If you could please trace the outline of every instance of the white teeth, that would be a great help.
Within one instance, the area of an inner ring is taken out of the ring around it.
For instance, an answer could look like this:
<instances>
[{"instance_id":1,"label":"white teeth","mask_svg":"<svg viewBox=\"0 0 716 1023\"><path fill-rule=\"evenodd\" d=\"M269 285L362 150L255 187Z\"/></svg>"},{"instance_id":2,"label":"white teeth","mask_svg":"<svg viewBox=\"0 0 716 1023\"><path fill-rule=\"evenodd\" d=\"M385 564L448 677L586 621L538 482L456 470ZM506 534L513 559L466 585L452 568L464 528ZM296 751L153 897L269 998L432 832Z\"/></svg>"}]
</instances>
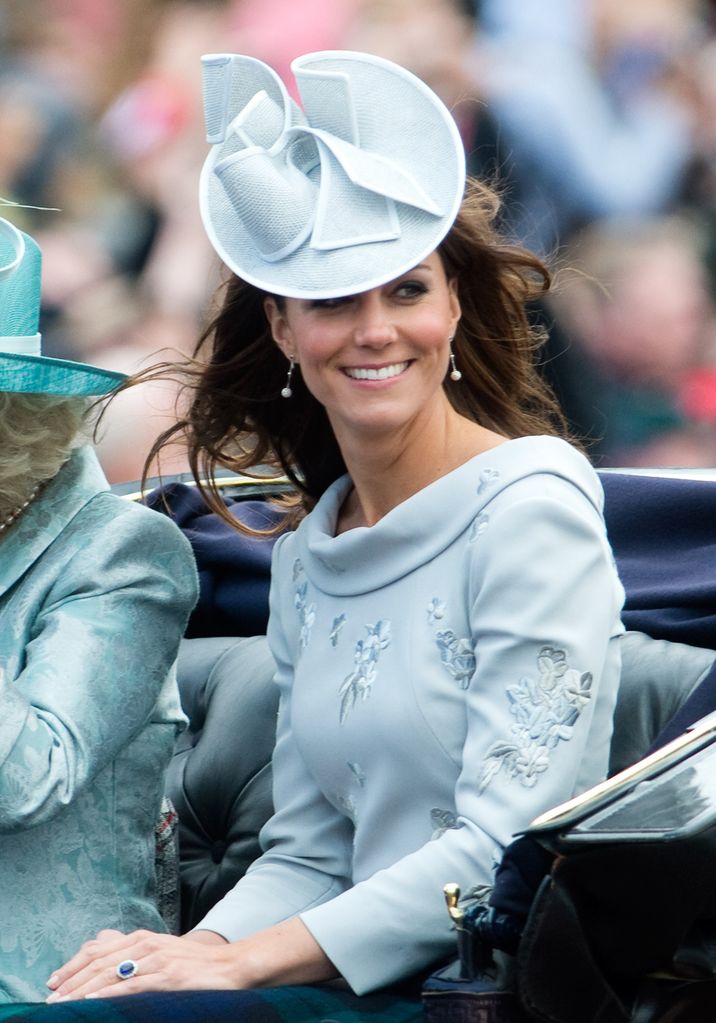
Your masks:
<instances>
[{"instance_id":1,"label":"white teeth","mask_svg":"<svg viewBox=\"0 0 716 1023\"><path fill-rule=\"evenodd\" d=\"M359 380L384 380L398 375L405 371L408 366L408 361L382 367L377 369L367 368L349 368L345 369L345 373L351 378Z\"/></svg>"}]
</instances>

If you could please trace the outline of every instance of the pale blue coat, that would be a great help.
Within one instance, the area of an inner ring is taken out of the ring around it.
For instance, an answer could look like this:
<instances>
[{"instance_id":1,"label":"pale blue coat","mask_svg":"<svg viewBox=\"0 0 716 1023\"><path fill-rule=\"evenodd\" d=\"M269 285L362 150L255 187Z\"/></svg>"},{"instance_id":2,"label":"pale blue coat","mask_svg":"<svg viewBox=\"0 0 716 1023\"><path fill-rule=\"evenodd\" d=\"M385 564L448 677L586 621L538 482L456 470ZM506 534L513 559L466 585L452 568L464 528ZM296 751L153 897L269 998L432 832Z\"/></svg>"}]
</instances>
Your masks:
<instances>
[{"instance_id":1,"label":"pale blue coat","mask_svg":"<svg viewBox=\"0 0 716 1023\"><path fill-rule=\"evenodd\" d=\"M91 448L78 449L40 496L0 540L0 1002L45 1000L47 977L102 927L165 929L154 902L154 829L175 736L184 723L173 670L178 645L197 594L196 569L189 544L170 519L111 493Z\"/></svg>"},{"instance_id":2,"label":"pale blue coat","mask_svg":"<svg viewBox=\"0 0 716 1023\"><path fill-rule=\"evenodd\" d=\"M402 503L373 526L335 535L336 520L352 483L346 476L332 485L296 531L280 538L274 549L269 635L281 696L274 764L275 815L262 832L263 856L199 925L235 940L297 914L341 974L358 994L389 984L454 953L456 939L441 896L444 883L456 882L463 888L491 883L504 846L537 815L605 777L620 668L621 609L624 596L606 536L601 484L587 460L565 442L548 436L512 440L472 459Z\"/></svg>"}]
</instances>

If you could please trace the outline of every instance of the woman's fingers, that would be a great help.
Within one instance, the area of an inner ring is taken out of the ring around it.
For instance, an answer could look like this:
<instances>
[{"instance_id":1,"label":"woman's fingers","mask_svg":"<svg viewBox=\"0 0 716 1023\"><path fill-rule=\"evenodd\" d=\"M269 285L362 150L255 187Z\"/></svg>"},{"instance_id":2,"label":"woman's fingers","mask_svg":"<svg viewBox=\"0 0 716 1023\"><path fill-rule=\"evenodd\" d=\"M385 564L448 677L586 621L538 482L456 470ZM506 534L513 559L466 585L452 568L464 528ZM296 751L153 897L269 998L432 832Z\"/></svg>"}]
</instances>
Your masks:
<instances>
[{"instance_id":1,"label":"woman's fingers","mask_svg":"<svg viewBox=\"0 0 716 1023\"><path fill-rule=\"evenodd\" d=\"M100 954L101 946L105 946L105 951L115 947L119 950L132 936L123 934L117 931L103 930L98 933L97 937L84 943L73 957L59 969L53 973L46 983L53 990L58 989L64 982L84 968Z\"/></svg>"},{"instance_id":2,"label":"woman's fingers","mask_svg":"<svg viewBox=\"0 0 716 1023\"><path fill-rule=\"evenodd\" d=\"M103 929L98 932L96 936L96 941L114 940L126 937L125 933L115 929Z\"/></svg>"},{"instance_id":3,"label":"woman's fingers","mask_svg":"<svg viewBox=\"0 0 716 1023\"><path fill-rule=\"evenodd\" d=\"M104 988L120 984L127 985L137 972L126 969L120 972L128 979L122 979L117 971L119 965L132 961L137 965L142 956L151 951L153 939L179 940L165 935L156 935L151 932L137 931L127 935L114 931L102 931L96 938L84 943L76 955L51 976L48 982L52 992L47 1001L52 1002L70 998L80 998Z\"/></svg>"},{"instance_id":4,"label":"woman's fingers","mask_svg":"<svg viewBox=\"0 0 716 1023\"><path fill-rule=\"evenodd\" d=\"M160 965L162 960L155 956L146 956L141 959L125 959L114 965L99 961L96 962L93 972L86 971L82 977L78 977L77 987L69 982L48 997L48 1003L89 998L115 997L147 991L168 990L171 986L167 977L163 975ZM130 967L121 977L118 972L119 967Z\"/></svg>"},{"instance_id":5,"label":"woman's fingers","mask_svg":"<svg viewBox=\"0 0 716 1023\"><path fill-rule=\"evenodd\" d=\"M54 990L47 999L48 1003L90 997L113 997L145 991L240 987L227 942L209 945L172 936L139 931L117 938L87 942L76 956L54 975Z\"/></svg>"}]
</instances>

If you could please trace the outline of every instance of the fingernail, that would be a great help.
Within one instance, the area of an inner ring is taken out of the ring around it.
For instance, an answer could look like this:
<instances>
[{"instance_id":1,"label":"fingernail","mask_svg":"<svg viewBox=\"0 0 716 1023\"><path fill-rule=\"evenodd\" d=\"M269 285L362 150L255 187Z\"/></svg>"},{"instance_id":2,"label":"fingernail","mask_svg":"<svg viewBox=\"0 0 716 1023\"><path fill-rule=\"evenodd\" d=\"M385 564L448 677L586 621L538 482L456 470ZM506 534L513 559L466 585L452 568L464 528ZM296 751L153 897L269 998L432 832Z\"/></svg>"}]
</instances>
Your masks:
<instances>
[{"instance_id":1,"label":"fingernail","mask_svg":"<svg viewBox=\"0 0 716 1023\"><path fill-rule=\"evenodd\" d=\"M51 988L56 987L59 982L59 977L57 974L53 974L47 981L47 986Z\"/></svg>"}]
</instances>

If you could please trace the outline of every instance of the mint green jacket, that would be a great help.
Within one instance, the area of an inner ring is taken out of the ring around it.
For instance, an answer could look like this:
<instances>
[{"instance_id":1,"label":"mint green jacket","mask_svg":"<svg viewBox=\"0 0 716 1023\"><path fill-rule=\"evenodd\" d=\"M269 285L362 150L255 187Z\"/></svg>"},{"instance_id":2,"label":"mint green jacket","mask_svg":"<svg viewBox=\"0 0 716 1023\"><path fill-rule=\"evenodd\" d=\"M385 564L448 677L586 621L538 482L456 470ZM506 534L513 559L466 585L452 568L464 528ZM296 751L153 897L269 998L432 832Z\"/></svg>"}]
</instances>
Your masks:
<instances>
[{"instance_id":1,"label":"mint green jacket","mask_svg":"<svg viewBox=\"0 0 716 1023\"><path fill-rule=\"evenodd\" d=\"M47 979L80 945L103 927L164 929L154 898L154 830L175 736L184 723L173 671L178 645L197 595L196 571L190 545L169 518L111 494L92 449L80 448L0 542L0 1002L45 1000Z\"/></svg>"}]
</instances>

